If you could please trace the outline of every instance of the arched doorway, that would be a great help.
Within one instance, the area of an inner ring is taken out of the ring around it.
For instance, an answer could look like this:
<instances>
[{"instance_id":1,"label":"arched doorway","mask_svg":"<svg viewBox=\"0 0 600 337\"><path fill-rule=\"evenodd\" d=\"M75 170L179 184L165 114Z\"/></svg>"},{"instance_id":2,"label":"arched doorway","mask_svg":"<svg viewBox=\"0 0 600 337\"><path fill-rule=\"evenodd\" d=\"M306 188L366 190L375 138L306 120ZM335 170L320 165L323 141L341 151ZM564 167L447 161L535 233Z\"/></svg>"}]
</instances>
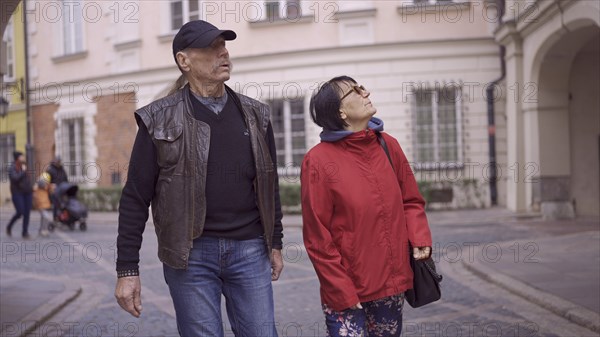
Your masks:
<instances>
[{"instance_id":1,"label":"arched doorway","mask_svg":"<svg viewBox=\"0 0 600 337\"><path fill-rule=\"evenodd\" d=\"M534 154L529 157L537 159L532 165L532 204L534 209L539 208L543 214L552 217L572 217L576 215L599 215L598 204L600 204L600 152L600 69L598 63L600 56L600 28L594 23L585 24L580 24L574 29L565 28L566 32L549 46L544 53L539 55L539 63L533 65L538 71L538 81L532 84L537 87L537 99L531 103L526 120L533 129L525 131L534 133L529 150ZM536 78L534 69L532 79Z\"/></svg>"}]
</instances>

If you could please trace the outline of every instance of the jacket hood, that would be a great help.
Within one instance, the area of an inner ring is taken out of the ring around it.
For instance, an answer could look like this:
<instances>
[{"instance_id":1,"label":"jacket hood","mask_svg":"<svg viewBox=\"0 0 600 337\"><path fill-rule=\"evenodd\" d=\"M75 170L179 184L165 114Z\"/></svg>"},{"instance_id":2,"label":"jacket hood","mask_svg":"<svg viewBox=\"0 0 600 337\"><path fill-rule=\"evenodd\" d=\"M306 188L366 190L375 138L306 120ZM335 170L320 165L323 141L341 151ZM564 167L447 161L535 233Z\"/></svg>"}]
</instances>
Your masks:
<instances>
[{"instance_id":1,"label":"jacket hood","mask_svg":"<svg viewBox=\"0 0 600 337\"><path fill-rule=\"evenodd\" d=\"M344 138L354 133L353 131L342 130L336 131L327 130L323 130L320 135L321 141L328 142L335 142ZM368 128L374 131L379 132L383 131L384 124L382 120L373 116L368 123Z\"/></svg>"}]
</instances>

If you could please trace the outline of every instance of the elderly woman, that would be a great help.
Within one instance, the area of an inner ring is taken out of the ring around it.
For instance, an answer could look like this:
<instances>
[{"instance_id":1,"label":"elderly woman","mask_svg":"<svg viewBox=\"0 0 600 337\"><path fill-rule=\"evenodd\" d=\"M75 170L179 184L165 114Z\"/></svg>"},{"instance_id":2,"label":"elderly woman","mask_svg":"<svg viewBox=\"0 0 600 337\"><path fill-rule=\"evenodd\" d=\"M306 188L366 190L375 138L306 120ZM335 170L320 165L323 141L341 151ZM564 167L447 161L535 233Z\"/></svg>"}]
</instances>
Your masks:
<instances>
[{"instance_id":1,"label":"elderly woman","mask_svg":"<svg viewBox=\"0 0 600 337\"><path fill-rule=\"evenodd\" d=\"M432 238L424 210L424 200L420 194L408 162L397 140L383 132L383 121L373 117L376 110L369 98L370 92L350 77L343 76L334 78L323 84L312 98L310 106L312 120L322 128L321 142L307 153L302 164L301 186L304 243L320 281L320 293L329 336L400 336L402 328L402 312L405 290L412 288L413 275L409 263L409 243L415 259L425 259L431 255ZM380 137L384 140L389 153L388 159Z\"/></svg>"}]
</instances>

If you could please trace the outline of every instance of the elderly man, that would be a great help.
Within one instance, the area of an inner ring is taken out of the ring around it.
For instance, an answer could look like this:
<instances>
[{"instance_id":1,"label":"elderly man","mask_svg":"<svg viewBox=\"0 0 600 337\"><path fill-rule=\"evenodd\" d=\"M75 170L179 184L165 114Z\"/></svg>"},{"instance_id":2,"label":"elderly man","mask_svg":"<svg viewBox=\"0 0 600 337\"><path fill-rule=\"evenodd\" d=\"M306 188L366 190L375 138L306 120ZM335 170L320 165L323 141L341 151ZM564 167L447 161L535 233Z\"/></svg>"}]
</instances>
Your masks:
<instances>
[{"instance_id":1,"label":"elderly man","mask_svg":"<svg viewBox=\"0 0 600 337\"><path fill-rule=\"evenodd\" d=\"M116 298L122 308L137 318L141 313L141 288L138 265L143 232L151 203L155 228L158 239L158 257L163 262L164 276L174 303L179 333L183 336L222 336L221 295L225 296L229 320L236 336L276 336L272 284L279 277L283 267L282 254L282 229L274 137L267 106L248 97L236 93L223 83L229 80L232 66L225 41L236 39L236 33L230 30L220 30L208 22L198 20L184 24L173 39L173 55L187 85L176 87L173 93L136 111L135 116L139 128L131 155L128 177L120 202L119 219Z\"/></svg>"}]
</instances>

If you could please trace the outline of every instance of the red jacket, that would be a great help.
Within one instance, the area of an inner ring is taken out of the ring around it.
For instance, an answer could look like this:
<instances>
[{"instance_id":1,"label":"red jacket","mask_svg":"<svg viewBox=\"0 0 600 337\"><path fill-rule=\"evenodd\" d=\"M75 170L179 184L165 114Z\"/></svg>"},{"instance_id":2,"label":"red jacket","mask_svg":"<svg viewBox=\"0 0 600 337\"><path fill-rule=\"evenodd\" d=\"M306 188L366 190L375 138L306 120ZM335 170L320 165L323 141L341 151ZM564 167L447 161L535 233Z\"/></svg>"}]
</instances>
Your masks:
<instances>
[{"instance_id":1,"label":"red jacket","mask_svg":"<svg viewBox=\"0 0 600 337\"><path fill-rule=\"evenodd\" d=\"M334 142L321 142L307 153L302 164L301 188L304 244L321 283L321 300L334 310L344 310L359 302L366 302L401 293L412 287L413 276L408 261L408 242L417 247L432 246L431 235L424 209L425 202L420 194L408 162L397 140L383 132L393 163L393 169L374 132L368 129Z\"/></svg>"}]
</instances>

